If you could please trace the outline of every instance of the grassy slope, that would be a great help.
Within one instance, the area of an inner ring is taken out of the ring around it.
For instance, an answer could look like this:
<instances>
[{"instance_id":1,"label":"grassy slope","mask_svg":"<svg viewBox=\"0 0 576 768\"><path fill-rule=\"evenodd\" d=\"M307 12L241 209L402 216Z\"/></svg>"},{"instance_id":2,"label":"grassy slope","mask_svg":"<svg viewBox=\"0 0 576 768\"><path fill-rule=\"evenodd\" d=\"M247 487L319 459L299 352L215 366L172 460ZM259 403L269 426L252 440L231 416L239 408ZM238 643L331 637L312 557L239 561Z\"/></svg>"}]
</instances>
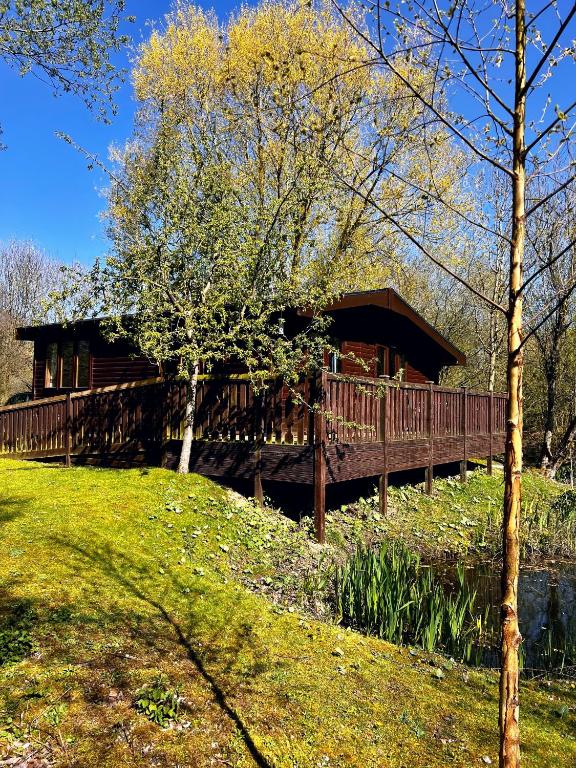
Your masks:
<instances>
[{"instance_id":1,"label":"grassy slope","mask_svg":"<svg viewBox=\"0 0 576 768\"><path fill-rule=\"evenodd\" d=\"M480 765L484 754L495 758L496 676L453 667L439 680L423 654L416 654L284 611L241 588L229 566L231 552L246 549L257 562L290 525L272 516L253 527L249 508L236 509L229 495L204 478L178 476L163 470L129 471L60 468L3 460L0 464L0 526L4 553L0 559L1 610L6 613L25 600L35 613L34 635L38 651L31 657L0 669L0 731L10 715L24 730L23 737L49 746L57 766L299 766L435 767ZM529 683L524 688L522 719L525 766L571 766L576 760L576 693L569 685ZM182 689L186 702L183 727L162 731L133 710L134 691L161 672ZM561 718L556 713L564 703L570 708Z\"/></svg>"},{"instance_id":2,"label":"grassy slope","mask_svg":"<svg viewBox=\"0 0 576 768\"><path fill-rule=\"evenodd\" d=\"M501 525L503 490L503 473L496 470L493 476L487 476L485 470L479 469L469 474L467 484L462 484L457 478L435 479L433 496L425 494L422 486L407 485L389 488L389 514L385 520L379 515L377 496L367 499L350 508L332 513L327 529L328 538L338 547L341 538L349 541L360 537L402 539L411 547L433 557L458 556L468 553L480 558L499 557L501 550ZM523 503L522 526L523 558L535 560L558 557L573 557L576 552L576 519L561 520L551 511L551 502L566 490L566 486L547 480L536 472L526 472L523 477Z\"/></svg>"}]
</instances>

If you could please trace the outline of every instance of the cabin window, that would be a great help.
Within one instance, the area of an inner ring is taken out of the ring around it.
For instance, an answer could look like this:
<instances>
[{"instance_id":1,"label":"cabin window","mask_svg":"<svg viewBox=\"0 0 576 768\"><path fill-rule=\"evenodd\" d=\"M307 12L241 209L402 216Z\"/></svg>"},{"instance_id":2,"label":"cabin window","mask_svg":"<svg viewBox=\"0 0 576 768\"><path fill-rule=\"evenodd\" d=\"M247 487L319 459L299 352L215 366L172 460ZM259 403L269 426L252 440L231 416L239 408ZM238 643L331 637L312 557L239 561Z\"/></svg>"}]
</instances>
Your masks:
<instances>
[{"instance_id":1,"label":"cabin window","mask_svg":"<svg viewBox=\"0 0 576 768\"><path fill-rule=\"evenodd\" d=\"M77 379L76 386L80 388L88 388L90 385L90 356L89 343L86 341L79 341L77 349Z\"/></svg>"},{"instance_id":2,"label":"cabin window","mask_svg":"<svg viewBox=\"0 0 576 768\"><path fill-rule=\"evenodd\" d=\"M332 351L329 355L328 364L328 368L329 372L334 373L338 373L339 371L340 357L338 351Z\"/></svg>"},{"instance_id":3,"label":"cabin window","mask_svg":"<svg viewBox=\"0 0 576 768\"><path fill-rule=\"evenodd\" d=\"M48 388L53 388L57 386L58 351L58 343L51 343L47 345L46 360L46 373L45 386Z\"/></svg>"},{"instance_id":4,"label":"cabin window","mask_svg":"<svg viewBox=\"0 0 576 768\"><path fill-rule=\"evenodd\" d=\"M376 352L376 376L379 377L386 375L387 364L387 352L386 347L382 346L378 346Z\"/></svg>"},{"instance_id":5,"label":"cabin window","mask_svg":"<svg viewBox=\"0 0 576 768\"><path fill-rule=\"evenodd\" d=\"M90 355L89 342L82 340L75 342L71 339L59 342L48 343L46 350L46 388L62 388L66 389L77 388L86 388L90 386Z\"/></svg>"},{"instance_id":6,"label":"cabin window","mask_svg":"<svg viewBox=\"0 0 576 768\"><path fill-rule=\"evenodd\" d=\"M389 354L390 368L390 378L398 377L401 371L401 379L402 381L406 380L406 358L404 354L396 352L397 351L391 349Z\"/></svg>"},{"instance_id":7,"label":"cabin window","mask_svg":"<svg viewBox=\"0 0 576 768\"><path fill-rule=\"evenodd\" d=\"M64 341L61 345L61 349L60 353L61 357L61 381L60 386L63 388L72 388L74 385L74 345L72 341Z\"/></svg>"},{"instance_id":8,"label":"cabin window","mask_svg":"<svg viewBox=\"0 0 576 768\"><path fill-rule=\"evenodd\" d=\"M398 353L398 372L402 371L401 372L401 380L406 381L407 370L406 369L407 366L406 357L404 354Z\"/></svg>"}]
</instances>

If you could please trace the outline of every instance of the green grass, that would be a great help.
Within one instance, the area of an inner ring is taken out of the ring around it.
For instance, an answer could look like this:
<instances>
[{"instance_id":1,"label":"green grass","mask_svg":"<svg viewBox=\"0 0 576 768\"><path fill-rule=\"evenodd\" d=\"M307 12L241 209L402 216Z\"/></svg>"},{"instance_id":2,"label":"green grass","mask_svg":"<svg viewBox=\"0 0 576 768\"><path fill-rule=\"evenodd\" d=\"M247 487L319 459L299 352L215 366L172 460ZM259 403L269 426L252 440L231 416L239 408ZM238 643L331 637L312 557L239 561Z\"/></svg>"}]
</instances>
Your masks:
<instances>
[{"instance_id":1,"label":"green grass","mask_svg":"<svg viewBox=\"0 0 576 768\"><path fill-rule=\"evenodd\" d=\"M485 470L481 468L469 474L465 485L458 478L435 479L433 494L427 496L422 486L407 485L389 488L389 514L385 520L378 512L378 499L376 495L342 510L332 512L328 535L337 547L343 540L402 540L412 549L432 558L455 557L467 554L482 559L499 557L501 552L501 527L503 496L503 473L496 470L493 476L487 476ZM523 560L538 561L555 558L573 558L576 554L576 504L573 515L565 515L565 507L553 503L568 490L566 486L546 479L536 472L528 471L523 476L522 532L521 536Z\"/></svg>"},{"instance_id":2,"label":"green grass","mask_svg":"<svg viewBox=\"0 0 576 768\"><path fill-rule=\"evenodd\" d=\"M100 767L147 766L268 766L291 768L334 766L437 768L480 765L485 754L496 761L497 679L494 674L471 671L421 652L413 652L321 622L250 593L241 582L246 574L269 573L285 542L304 552L308 546L300 530L274 513L258 513L206 479L162 471L70 469L3 459L0 465L2 555L0 559L0 630L10 628L10 655L0 667L0 752L35 754L56 766ZM525 683L521 709L525 766L572 766L576 760L576 691L569 683ZM179 692L178 721L165 729L153 722L136 702L160 679L167 692Z\"/></svg>"}]
</instances>

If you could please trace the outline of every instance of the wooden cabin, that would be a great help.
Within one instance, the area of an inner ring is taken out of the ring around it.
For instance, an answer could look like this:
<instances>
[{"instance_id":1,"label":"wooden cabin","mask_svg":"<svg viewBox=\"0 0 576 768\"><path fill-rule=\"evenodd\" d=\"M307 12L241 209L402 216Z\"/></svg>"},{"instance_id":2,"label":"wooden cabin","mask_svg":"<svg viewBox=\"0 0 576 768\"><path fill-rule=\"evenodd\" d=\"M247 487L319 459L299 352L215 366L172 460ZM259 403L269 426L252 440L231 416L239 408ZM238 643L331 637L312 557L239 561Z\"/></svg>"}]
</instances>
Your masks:
<instances>
[{"instance_id":1,"label":"wooden cabin","mask_svg":"<svg viewBox=\"0 0 576 768\"><path fill-rule=\"evenodd\" d=\"M382 376L397 377L412 383L438 382L441 370L446 366L465 364L465 355L449 342L391 288L377 291L349 293L326 309L332 320L329 332L331 343L340 352L326 353L325 363L329 371L350 376L378 377ZM158 366L144 357L127 341L108 341L103 330L103 318L84 320L67 325L55 324L18 328L17 339L34 343L32 399L40 399L73 391L104 387L157 377L160 373ZM285 319L288 326L297 326L306 321L306 311Z\"/></svg>"},{"instance_id":2,"label":"wooden cabin","mask_svg":"<svg viewBox=\"0 0 576 768\"><path fill-rule=\"evenodd\" d=\"M263 481L291 482L313 489L316 535L323 541L326 485L362 478L378 479L382 509L385 515L389 473L424 468L427 490L431 493L434 466L458 461L465 481L468 458L485 458L490 472L493 456L501 453L505 446L507 395L438 386L439 375L445 366L465 364L465 356L391 289L347 294L324 310L331 315L331 351L326 353L323 369L310 379L303 376L293 390L278 380L270 380L264 390L255 391L251 381L234 366L199 376L190 470L216 478L253 480L255 496L261 500ZM140 356L126 341L107 342L100 319L69 324L18 328L18 339L34 342L34 401L0 407L0 455L114 465L155 464L175 468L182 445L186 384L160 372L157 366ZM286 334L307 322L307 311L297 311L283 319Z\"/></svg>"}]
</instances>

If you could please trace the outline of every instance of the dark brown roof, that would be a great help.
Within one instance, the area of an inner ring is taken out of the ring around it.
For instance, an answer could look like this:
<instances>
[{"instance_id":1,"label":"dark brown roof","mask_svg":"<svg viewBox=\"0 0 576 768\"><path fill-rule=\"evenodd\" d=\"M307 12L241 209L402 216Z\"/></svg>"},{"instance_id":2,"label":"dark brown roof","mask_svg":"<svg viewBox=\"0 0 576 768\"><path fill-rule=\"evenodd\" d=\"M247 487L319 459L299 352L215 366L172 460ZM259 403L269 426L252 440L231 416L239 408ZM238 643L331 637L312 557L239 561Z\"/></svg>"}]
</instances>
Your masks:
<instances>
[{"instance_id":1,"label":"dark brown roof","mask_svg":"<svg viewBox=\"0 0 576 768\"><path fill-rule=\"evenodd\" d=\"M324 311L329 312L372 306L378 307L406 317L410 321L442 349L453 362L449 364L466 365L466 355L448 340L424 318L392 288L345 293L337 300L326 307ZM306 311L302 311L303 315L311 315Z\"/></svg>"},{"instance_id":2,"label":"dark brown roof","mask_svg":"<svg viewBox=\"0 0 576 768\"><path fill-rule=\"evenodd\" d=\"M391 287L377 290L352 292L343 294L341 298L327 306L324 311L329 312L371 306L379 307L403 316L409 320L442 349L453 362L449 364L466 365L466 355L451 343L412 307ZM47 332L61 328L61 324L54 323L40 326L30 326L18 328L15 337L20 340L34 340L42 336ZM96 328L105 317L80 320L70 323L68 327L75 330L90 327ZM302 310L299 314L303 316L310 316L309 312Z\"/></svg>"}]
</instances>

